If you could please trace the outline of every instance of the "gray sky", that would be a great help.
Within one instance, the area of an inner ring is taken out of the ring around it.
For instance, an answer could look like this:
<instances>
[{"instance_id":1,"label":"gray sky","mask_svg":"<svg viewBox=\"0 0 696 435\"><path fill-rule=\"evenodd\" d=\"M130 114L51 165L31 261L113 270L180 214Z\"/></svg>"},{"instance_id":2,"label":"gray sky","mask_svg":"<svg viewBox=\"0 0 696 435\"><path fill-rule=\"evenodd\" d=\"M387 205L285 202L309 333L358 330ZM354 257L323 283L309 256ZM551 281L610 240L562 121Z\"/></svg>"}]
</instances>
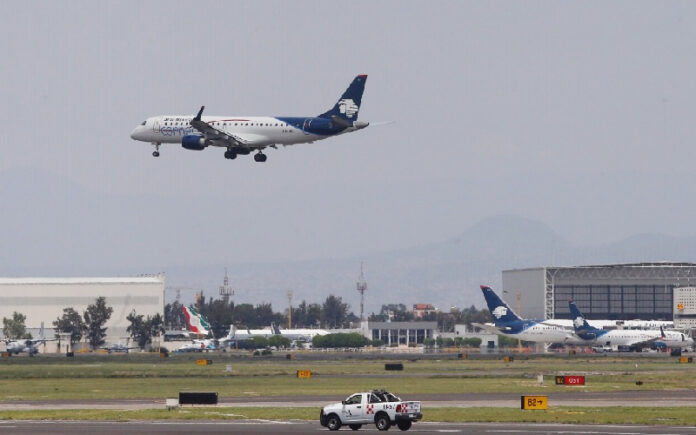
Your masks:
<instances>
[{"instance_id":1,"label":"gray sky","mask_svg":"<svg viewBox=\"0 0 696 435\"><path fill-rule=\"evenodd\" d=\"M259 2L85 2L4 2L1 33L4 61L0 71L1 176L22 181L31 193L33 176L21 179L20 173L44 173L116 202L109 218L131 220L137 211L129 207L131 198L176 201L199 236L180 253L174 240L161 246L171 264L203 257L212 243L225 252L219 263L340 257L410 246L453 237L482 218L507 212L544 222L573 242L598 243L648 231L691 236L696 219L694 155L696 83L696 2ZM257 165L251 158L223 159L222 150L188 151L174 145L165 146L159 159L151 158L151 146L129 139L130 130L149 115L194 113L203 104L210 115L316 115L330 108L353 77L361 72L369 75L360 115L361 120L397 122L316 143L269 152L269 162ZM144 226L188 231L173 211ZM30 234L40 225L51 228L51 210L42 210L47 218L12 230ZM123 244L147 245L150 240L131 240L127 229L109 228ZM217 201L220 209L196 216L197 201ZM94 243L85 259L112 248ZM55 232L73 231L83 245L79 228L54 227ZM101 219L97 211L87 219Z\"/></svg>"}]
</instances>

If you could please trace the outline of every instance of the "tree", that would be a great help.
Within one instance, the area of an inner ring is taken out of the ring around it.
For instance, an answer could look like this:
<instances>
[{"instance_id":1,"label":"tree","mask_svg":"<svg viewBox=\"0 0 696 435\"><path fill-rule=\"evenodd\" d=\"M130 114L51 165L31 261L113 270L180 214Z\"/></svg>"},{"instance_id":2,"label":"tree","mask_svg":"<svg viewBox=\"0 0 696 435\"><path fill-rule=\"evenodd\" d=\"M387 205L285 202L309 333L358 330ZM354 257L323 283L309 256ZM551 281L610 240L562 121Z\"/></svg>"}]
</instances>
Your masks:
<instances>
[{"instance_id":1,"label":"tree","mask_svg":"<svg viewBox=\"0 0 696 435\"><path fill-rule=\"evenodd\" d=\"M158 313L151 317L152 316L143 317L145 316L136 314L135 309L126 317L130 324L127 328L127 331L133 339L140 349L144 349L147 345L152 342L152 338L158 335L164 331L163 321L162 316Z\"/></svg>"},{"instance_id":2,"label":"tree","mask_svg":"<svg viewBox=\"0 0 696 435\"><path fill-rule=\"evenodd\" d=\"M164 310L164 322L166 326L170 329L186 329L186 321L185 316L183 313L183 305L177 301L173 302L165 305Z\"/></svg>"},{"instance_id":3,"label":"tree","mask_svg":"<svg viewBox=\"0 0 696 435\"><path fill-rule=\"evenodd\" d=\"M71 348L76 343L80 341L86 329L86 326L80 314L71 307L63 308L63 313L62 317L57 318L53 323L54 328L59 332L64 333L70 333L70 342Z\"/></svg>"},{"instance_id":4,"label":"tree","mask_svg":"<svg viewBox=\"0 0 696 435\"><path fill-rule=\"evenodd\" d=\"M321 313L321 322L323 326L334 328L342 327L345 322L348 308L348 304L344 303L343 302L341 297L337 297L333 295L329 295L322 306Z\"/></svg>"},{"instance_id":5,"label":"tree","mask_svg":"<svg viewBox=\"0 0 696 435\"><path fill-rule=\"evenodd\" d=\"M289 346L291 342L287 337L284 337L280 335L272 335L268 340L268 345L270 346L274 346L279 349L289 347Z\"/></svg>"},{"instance_id":6,"label":"tree","mask_svg":"<svg viewBox=\"0 0 696 435\"><path fill-rule=\"evenodd\" d=\"M106 306L105 297L98 297L94 304L89 305L83 315L86 328L86 336L88 341L94 350L105 343L106 329L108 329L102 326L108 321L113 312L113 308Z\"/></svg>"},{"instance_id":7,"label":"tree","mask_svg":"<svg viewBox=\"0 0 696 435\"><path fill-rule=\"evenodd\" d=\"M366 346L370 341L359 333L334 333L336 334L316 335L312 340L312 346L318 348L354 348Z\"/></svg>"},{"instance_id":8,"label":"tree","mask_svg":"<svg viewBox=\"0 0 696 435\"><path fill-rule=\"evenodd\" d=\"M3 333L6 339L15 339L30 338L27 337L25 321L26 321L26 315L14 311L11 319L3 317Z\"/></svg>"}]
</instances>

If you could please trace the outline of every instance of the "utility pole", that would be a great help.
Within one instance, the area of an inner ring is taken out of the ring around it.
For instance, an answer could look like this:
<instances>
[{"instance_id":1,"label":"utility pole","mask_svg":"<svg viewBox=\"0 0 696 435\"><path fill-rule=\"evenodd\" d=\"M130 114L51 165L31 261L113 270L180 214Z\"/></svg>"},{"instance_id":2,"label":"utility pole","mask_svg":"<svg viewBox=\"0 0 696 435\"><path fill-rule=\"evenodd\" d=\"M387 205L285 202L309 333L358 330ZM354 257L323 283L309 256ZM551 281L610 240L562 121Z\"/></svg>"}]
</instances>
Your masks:
<instances>
[{"instance_id":1,"label":"utility pole","mask_svg":"<svg viewBox=\"0 0 696 435\"><path fill-rule=\"evenodd\" d=\"M288 320L288 329L292 329L292 307L293 291L288 289L287 293L287 297L289 305Z\"/></svg>"}]
</instances>

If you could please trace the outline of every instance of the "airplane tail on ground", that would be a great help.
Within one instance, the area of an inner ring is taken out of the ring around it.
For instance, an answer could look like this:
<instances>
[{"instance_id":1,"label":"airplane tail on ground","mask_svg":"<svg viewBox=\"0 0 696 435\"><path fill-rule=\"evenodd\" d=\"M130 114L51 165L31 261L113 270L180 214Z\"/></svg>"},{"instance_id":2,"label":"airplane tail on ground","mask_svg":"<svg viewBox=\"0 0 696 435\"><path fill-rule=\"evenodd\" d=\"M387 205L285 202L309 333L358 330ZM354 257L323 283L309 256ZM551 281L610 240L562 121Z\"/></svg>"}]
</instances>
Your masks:
<instances>
[{"instance_id":1,"label":"airplane tail on ground","mask_svg":"<svg viewBox=\"0 0 696 435\"><path fill-rule=\"evenodd\" d=\"M184 306L182 308L184 312L189 329L194 333L204 335L208 335L210 331L210 326L203 316L196 311L192 305L188 307Z\"/></svg>"},{"instance_id":2,"label":"airplane tail on ground","mask_svg":"<svg viewBox=\"0 0 696 435\"><path fill-rule=\"evenodd\" d=\"M600 334L600 330L590 325L587 321L585 317L573 301L569 301L569 306L570 310L573 320L573 324L576 335L586 340L591 339L597 338Z\"/></svg>"},{"instance_id":3,"label":"airplane tail on ground","mask_svg":"<svg viewBox=\"0 0 696 435\"><path fill-rule=\"evenodd\" d=\"M502 301L498 296L490 287L482 285L481 289L493 319L497 327L504 324L521 320L508 306L505 302Z\"/></svg>"},{"instance_id":4,"label":"airplane tail on ground","mask_svg":"<svg viewBox=\"0 0 696 435\"><path fill-rule=\"evenodd\" d=\"M343 121L351 122L358 120L358 114L365 85L368 76L363 74L355 77L355 78L332 109L320 115L318 117L333 119L336 117Z\"/></svg>"}]
</instances>

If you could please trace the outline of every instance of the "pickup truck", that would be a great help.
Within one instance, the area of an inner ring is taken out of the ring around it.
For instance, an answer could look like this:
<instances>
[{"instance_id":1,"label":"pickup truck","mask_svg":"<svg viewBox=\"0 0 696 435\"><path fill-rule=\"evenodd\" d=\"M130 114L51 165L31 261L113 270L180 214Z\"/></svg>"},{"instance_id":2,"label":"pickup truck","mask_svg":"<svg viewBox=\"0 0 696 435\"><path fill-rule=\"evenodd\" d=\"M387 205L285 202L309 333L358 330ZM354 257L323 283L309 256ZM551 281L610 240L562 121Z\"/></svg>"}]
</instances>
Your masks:
<instances>
[{"instance_id":1,"label":"pickup truck","mask_svg":"<svg viewBox=\"0 0 696 435\"><path fill-rule=\"evenodd\" d=\"M323 408L320 413L320 424L330 430L338 430L343 425L347 425L353 430L358 430L365 424L374 423L379 431L385 431L395 424L400 430L405 431L409 429L414 421L419 421L422 417L420 401L403 401L398 397L384 390L374 390L368 392L356 393L341 402L328 405Z\"/></svg>"}]
</instances>

